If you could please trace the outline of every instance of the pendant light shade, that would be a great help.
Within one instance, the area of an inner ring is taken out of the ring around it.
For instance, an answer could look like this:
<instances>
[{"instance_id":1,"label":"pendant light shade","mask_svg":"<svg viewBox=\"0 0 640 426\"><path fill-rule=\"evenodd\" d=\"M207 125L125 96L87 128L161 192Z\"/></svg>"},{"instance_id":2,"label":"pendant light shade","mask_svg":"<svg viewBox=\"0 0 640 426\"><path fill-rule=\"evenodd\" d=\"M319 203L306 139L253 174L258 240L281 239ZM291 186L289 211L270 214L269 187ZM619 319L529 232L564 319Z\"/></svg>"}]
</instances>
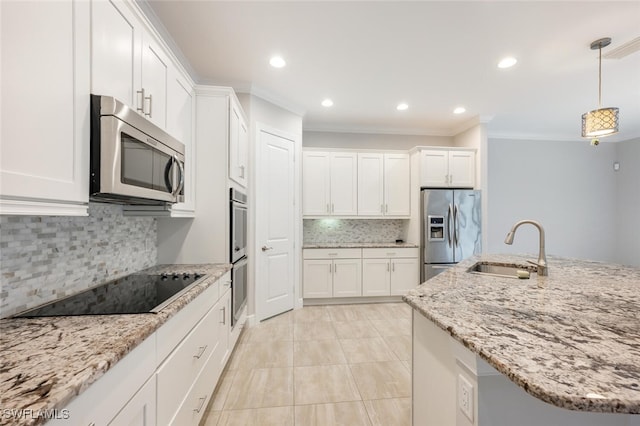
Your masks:
<instances>
[{"instance_id":1,"label":"pendant light shade","mask_svg":"<svg viewBox=\"0 0 640 426\"><path fill-rule=\"evenodd\" d=\"M600 137L610 135L618 132L618 124L619 108L609 107L590 111L582 115L582 137Z\"/></svg>"},{"instance_id":2,"label":"pendant light shade","mask_svg":"<svg viewBox=\"0 0 640 426\"><path fill-rule=\"evenodd\" d=\"M602 48L608 46L611 42L611 38L603 38L592 42L590 48L593 50L599 50L598 103L598 109L587 112L582 115L582 137L593 138L608 136L618 132L619 116L619 109L615 107L611 107L601 108L602 77L601 74L602 54ZM592 144L597 145L597 140L594 140Z\"/></svg>"}]
</instances>

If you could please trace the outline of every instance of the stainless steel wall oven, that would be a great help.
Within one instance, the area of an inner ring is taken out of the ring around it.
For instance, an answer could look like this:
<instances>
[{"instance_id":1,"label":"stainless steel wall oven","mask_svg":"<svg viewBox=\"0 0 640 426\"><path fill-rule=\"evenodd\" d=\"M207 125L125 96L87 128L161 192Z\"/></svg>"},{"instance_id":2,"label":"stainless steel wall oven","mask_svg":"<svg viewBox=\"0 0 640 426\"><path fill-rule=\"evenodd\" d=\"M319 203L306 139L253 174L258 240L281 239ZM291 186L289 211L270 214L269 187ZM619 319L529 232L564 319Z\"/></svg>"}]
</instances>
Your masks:
<instances>
[{"instance_id":1,"label":"stainless steel wall oven","mask_svg":"<svg viewBox=\"0 0 640 426\"><path fill-rule=\"evenodd\" d=\"M231 187L230 192L230 259L233 264L232 277L232 327L239 320L242 310L246 304L247 292L247 223L248 219L247 198L245 194Z\"/></svg>"}]
</instances>

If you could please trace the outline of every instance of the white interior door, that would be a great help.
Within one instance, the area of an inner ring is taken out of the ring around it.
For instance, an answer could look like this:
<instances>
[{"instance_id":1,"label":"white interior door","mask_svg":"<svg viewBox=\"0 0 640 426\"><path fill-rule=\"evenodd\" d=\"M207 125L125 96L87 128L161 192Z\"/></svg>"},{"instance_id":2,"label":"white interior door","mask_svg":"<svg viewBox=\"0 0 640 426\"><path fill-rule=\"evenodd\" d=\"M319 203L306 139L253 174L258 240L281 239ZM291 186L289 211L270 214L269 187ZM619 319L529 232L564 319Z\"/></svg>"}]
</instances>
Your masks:
<instances>
[{"instance_id":1,"label":"white interior door","mask_svg":"<svg viewBox=\"0 0 640 426\"><path fill-rule=\"evenodd\" d=\"M295 294L294 261L295 221L294 215L295 211L294 196L295 192L294 167L295 141L261 130L258 135L258 148L260 152L258 173L256 181L256 242L259 247L257 251L257 268L255 276L256 296L256 316L259 321L294 308Z\"/></svg>"}]
</instances>

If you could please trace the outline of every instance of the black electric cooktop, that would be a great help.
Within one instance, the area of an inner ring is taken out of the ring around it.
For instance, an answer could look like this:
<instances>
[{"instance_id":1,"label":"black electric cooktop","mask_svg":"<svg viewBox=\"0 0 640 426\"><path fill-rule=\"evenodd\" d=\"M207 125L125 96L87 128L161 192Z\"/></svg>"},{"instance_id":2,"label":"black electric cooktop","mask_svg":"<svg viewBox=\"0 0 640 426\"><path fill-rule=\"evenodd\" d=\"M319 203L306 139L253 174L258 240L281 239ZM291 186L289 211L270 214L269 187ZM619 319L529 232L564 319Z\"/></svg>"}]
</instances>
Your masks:
<instances>
[{"instance_id":1,"label":"black electric cooktop","mask_svg":"<svg viewBox=\"0 0 640 426\"><path fill-rule=\"evenodd\" d=\"M133 274L86 290L80 293L49 303L14 316L16 318L59 316L94 315L123 314L156 313L206 276L201 274Z\"/></svg>"}]
</instances>

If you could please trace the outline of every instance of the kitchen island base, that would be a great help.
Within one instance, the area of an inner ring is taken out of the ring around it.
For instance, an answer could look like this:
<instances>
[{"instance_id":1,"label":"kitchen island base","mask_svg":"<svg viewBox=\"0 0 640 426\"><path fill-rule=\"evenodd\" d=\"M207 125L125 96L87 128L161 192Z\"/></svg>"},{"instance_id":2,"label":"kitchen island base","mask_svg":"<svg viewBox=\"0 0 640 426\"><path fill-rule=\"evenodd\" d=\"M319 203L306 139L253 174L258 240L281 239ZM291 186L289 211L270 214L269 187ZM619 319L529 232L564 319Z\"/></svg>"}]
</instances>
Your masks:
<instances>
[{"instance_id":1,"label":"kitchen island base","mask_svg":"<svg viewBox=\"0 0 640 426\"><path fill-rule=\"evenodd\" d=\"M447 333L417 311L413 311L412 342L413 347L412 366L412 422L413 426L439 425L444 426L585 426L640 426L640 415L599 413L580 411L574 411L553 406L530 395L469 350ZM465 414L462 407L468 403L470 415ZM471 388L466 403L462 394L468 392L470 384ZM467 386L460 386L466 382Z\"/></svg>"}]
</instances>

